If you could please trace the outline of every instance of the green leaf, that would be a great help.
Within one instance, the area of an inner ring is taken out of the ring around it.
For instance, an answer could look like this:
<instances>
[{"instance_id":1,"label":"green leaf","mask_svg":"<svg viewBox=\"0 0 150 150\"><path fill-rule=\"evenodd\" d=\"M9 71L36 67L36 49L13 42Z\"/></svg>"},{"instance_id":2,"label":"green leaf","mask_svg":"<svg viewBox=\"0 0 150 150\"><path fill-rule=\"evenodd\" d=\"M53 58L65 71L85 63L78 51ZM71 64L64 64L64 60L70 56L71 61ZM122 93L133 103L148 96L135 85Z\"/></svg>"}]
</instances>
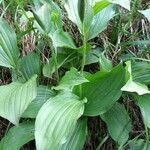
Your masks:
<instances>
[{"instance_id":1,"label":"green leaf","mask_svg":"<svg viewBox=\"0 0 150 150\"><path fill-rule=\"evenodd\" d=\"M105 73L101 72L96 73L95 75L91 75L88 77L86 78L91 82L85 83L82 86L82 95L88 99L88 101L85 105L85 112L84 114L88 116L94 116L102 114L109 110L113 105L120 97L122 93L121 90L120 90L123 85L125 81L125 71L122 65L120 65L116 67L110 72Z\"/></svg>"},{"instance_id":2,"label":"green leaf","mask_svg":"<svg viewBox=\"0 0 150 150\"><path fill-rule=\"evenodd\" d=\"M99 61L100 55L101 57L102 49L98 47L94 49L92 49L87 53L86 58L86 65L93 64L94 63L98 63Z\"/></svg>"},{"instance_id":3,"label":"green leaf","mask_svg":"<svg viewBox=\"0 0 150 150\"><path fill-rule=\"evenodd\" d=\"M51 38L52 38L53 43L54 47L64 47L69 48L76 49L76 47L69 33L59 30L55 31Z\"/></svg>"},{"instance_id":4,"label":"green leaf","mask_svg":"<svg viewBox=\"0 0 150 150\"><path fill-rule=\"evenodd\" d=\"M52 1L48 1L50 2L44 2L44 4L37 10L35 11L37 12L33 12L33 14L35 18L35 21L36 19L35 25L42 34L50 34L48 35L52 36L54 32L58 29L62 29L62 20L60 8L57 5L57 4Z\"/></svg>"},{"instance_id":5,"label":"green leaf","mask_svg":"<svg viewBox=\"0 0 150 150\"><path fill-rule=\"evenodd\" d=\"M92 23L90 27L89 34L88 40L89 38L89 40L94 38L95 37L100 33L106 29L108 24L110 20L114 17L115 13L113 6L114 5L111 5L105 8L94 16Z\"/></svg>"},{"instance_id":6,"label":"green leaf","mask_svg":"<svg viewBox=\"0 0 150 150\"><path fill-rule=\"evenodd\" d=\"M68 16L71 21L77 25L81 33L82 29L82 22L79 15L79 10L78 12L79 8L78 9L79 5L78 7L79 0L66 0L65 3L65 5L64 5L67 12Z\"/></svg>"},{"instance_id":7,"label":"green leaf","mask_svg":"<svg viewBox=\"0 0 150 150\"><path fill-rule=\"evenodd\" d=\"M27 118L36 118L37 115L40 109L45 102L50 98L56 95L54 91L53 91L49 88L46 86L39 86L37 89L37 95L36 97L30 104L23 114L22 117Z\"/></svg>"},{"instance_id":8,"label":"green leaf","mask_svg":"<svg viewBox=\"0 0 150 150\"><path fill-rule=\"evenodd\" d=\"M68 14L69 19L78 26L78 28L82 35L85 35L83 36L87 37L90 26L92 22L93 17L92 0L88 0L88 2L85 0L66 0L65 7L66 10Z\"/></svg>"},{"instance_id":9,"label":"green leaf","mask_svg":"<svg viewBox=\"0 0 150 150\"><path fill-rule=\"evenodd\" d=\"M133 62L131 68L132 66L132 73L133 81L134 81L144 84L148 84L146 85L150 84L150 63L144 62Z\"/></svg>"},{"instance_id":10,"label":"green leaf","mask_svg":"<svg viewBox=\"0 0 150 150\"><path fill-rule=\"evenodd\" d=\"M78 70L74 68L70 68L72 69L66 73L64 77L62 77L61 81L60 81L58 86L53 88L56 90L71 90L75 85L79 85L83 83L88 82L88 80L81 74L77 71Z\"/></svg>"},{"instance_id":11,"label":"green leaf","mask_svg":"<svg viewBox=\"0 0 150 150\"><path fill-rule=\"evenodd\" d=\"M125 109L121 104L117 103L111 108L111 109L104 114L101 115L101 117L103 120L107 125L108 130L112 138L120 145L121 145L125 144L129 137L129 133L131 130L132 129L131 120L126 110Z\"/></svg>"},{"instance_id":12,"label":"green leaf","mask_svg":"<svg viewBox=\"0 0 150 150\"><path fill-rule=\"evenodd\" d=\"M10 68L17 68L19 57L19 50L17 46L16 34L15 33L13 29L9 27L8 23L3 19L1 17L0 22L0 66L2 66Z\"/></svg>"},{"instance_id":13,"label":"green leaf","mask_svg":"<svg viewBox=\"0 0 150 150\"><path fill-rule=\"evenodd\" d=\"M149 118L150 110L150 95L148 94L140 96L138 95L134 95L134 98L139 102L137 103L140 108L144 121L144 122L150 129L150 116Z\"/></svg>"},{"instance_id":14,"label":"green leaf","mask_svg":"<svg viewBox=\"0 0 150 150\"><path fill-rule=\"evenodd\" d=\"M84 1L84 6L80 6L83 7L79 9L82 10L81 13L81 14L85 15L83 16L82 25L82 30L81 33L85 36L83 37L88 37L89 30L94 16L92 5L92 0L88 0L88 3L87 0L81 0L83 1L79 0L79 3L83 3L81 2Z\"/></svg>"},{"instance_id":15,"label":"green leaf","mask_svg":"<svg viewBox=\"0 0 150 150\"><path fill-rule=\"evenodd\" d=\"M87 130L87 120L86 118L82 119L82 118L78 120L77 123L77 124L74 131L72 135L67 142L63 145L62 144L61 150L82 150L86 140Z\"/></svg>"},{"instance_id":16,"label":"green leaf","mask_svg":"<svg viewBox=\"0 0 150 150\"><path fill-rule=\"evenodd\" d=\"M150 23L150 9L148 9L139 11L141 13L147 18Z\"/></svg>"},{"instance_id":17,"label":"green leaf","mask_svg":"<svg viewBox=\"0 0 150 150\"><path fill-rule=\"evenodd\" d=\"M33 12L33 15L35 19L35 25L34 23L35 28L37 28L41 33L46 34L44 33L49 33L50 31L50 30L48 27L46 30L46 27L43 22L45 22L44 19L46 18L49 19L50 15L49 17L49 12L47 12L48 8L45 4L45 7L44 5L37 11L39 12ZM41 14L44 14L45 13L46 14L45 18L42 18L43 17L39 15ZM47 24L50 24L50 22L47 22Z\"/></svg>"},{"instance_id":18,"label":"green leaf","mask_svg":"<svg viewBox=\"0 0 150 150\"><path fill-rule=\"evenodd\" d=\"M134 92L138 93L138 95L150 94L150 92L147 86L143 84L136 82L134 82L134 81L130 79L131 80L128 80L126 84L120 89L123 91L130 92Z\"/></svg>"},{"instance_id":19,"label":"green leaf","mask_svg":"<svg viewBox=\"0 0 150 150\"><path fill-rule=\"evenodd\" d=\"M111 61L105 57L104 53L103 52L100 56L99 60L101 68L101 70L108 72L110 72L112 70L113 66Z\"/></svg>"},{"instance_id":20,"label":"green leaf","mask_svg":"<svg viewBox=\"0 0 150 150\"><path fill-rule=\"evenodd\" d=\"M147 86L138 82L133 81L132 71L131 62L132 61L128 61L127 63L126 61L126 70L128 71L129 75L130 76L128 81L127 82L121 89L122 91L131 92L135 92L139 94L140 95L142 95L150 93L150 92Z\"/></svg>"},{"instance_id":21,"label":"green leaf","mask_svg":"<svg viewBox=\"0 0 150 150\"><path fill-rule=\"evenodd\" d=\"M34 139L34 123L30 122L24 122L26 123L22 123L17 126L12 127L1 141L0 144L0 149L3 150L20 150L24 144L25 144Z\"/></svg>"},{"instance_id":22,"label":"green leaf","mask_svg":"<svg viewBox=\"0 0 150 150\"><path fill-rule=\"evenodd\" d=\"M79 101L78 97L70 93L65 92L60 94L59 94L55 97L50 99L44 104L40 110L36 119L35 128L35 134L36 144L37 150L54 149L59 149L63 146L62 145L66 143L70 136L73 132L77 123L77 121L83 113L84 109L84 103L83 101Z\"/></svg>"},{"instance_id":23,"label":"green leaf","mask_svg":"<svg viewBox=\"0 0 150 150\"><path fill-rule=\"evenodd\" d=\"M149 150L150 148L150 141L146 141L142 139L140 139L132 141L129 145L131 150ZM130 142L130 141L129 140L129 142Z\"/></svg>"},{"instance_id":24,"label":"green leaf","mask_svg":"<svg viewBox=\"0 0 150 150\"><path fill-rule=\"evenodd\" d=\"M100 0L102 1L95 2L94 6L93 7L94 13L95 15L99 12L101 11L106 7L111 4L109 1L105 0Z\"/></svg>"},{"instance_id":25,"label":"green leaf","mask_svg":"<svg viewBox=\"0 0 150 150\"><path fill-rule=\"evenodd\" d=\"M123 8L127 8L125 9L130 10L130 2L132 1L128 0L106 0L104 2L107 3L108 2L113 4L117 4L123 7ZM102 0L94 0L94 2L101 2L103 4L102 2L104 1Z\"/></svg>"},{"instance_id":26,"label":"green leaf","mask_svg":"<svg viewBox=\"0 0 150 150\"><path fill-rule=\"evenodd\" d=\"M36 95L36 80L37 76L35 74L30 80L25 83L21 83L15 82L8 85L0 86L0 116L5 118L7 119L14 124L18 124L19 122L19 120L23 113L31 102L35 99Z\"/></svg>"},{"instance_id":27,"label":"green leaf","mask_svg":"<svg viewBox=\"0 0 150 150\"><path fill-rule=\"evenodd\" d=\"M40 75L41 73L41 69L40 56L37 54L33 52L28 53L26 56L25 56L22 58L20 66L20 71L21 71L23 75L26 80L30 79L34 74Z\"/></svg>"},{"instance_id":28,"label":"green leaf","mask_svg":"<svg viewBox=\"0 0 150 150\"><path fill-rule=\"evenodd\" d=\"M55 58L53 57L50 58L47 63L43 68L43 73L45 77L51 77L54 72L55 74L56 70L56 69L58 69L65 63L67 58L66 55L62 54L57 54L57 68L56 67L55 62Z\"/></svg>"}]
</instances>

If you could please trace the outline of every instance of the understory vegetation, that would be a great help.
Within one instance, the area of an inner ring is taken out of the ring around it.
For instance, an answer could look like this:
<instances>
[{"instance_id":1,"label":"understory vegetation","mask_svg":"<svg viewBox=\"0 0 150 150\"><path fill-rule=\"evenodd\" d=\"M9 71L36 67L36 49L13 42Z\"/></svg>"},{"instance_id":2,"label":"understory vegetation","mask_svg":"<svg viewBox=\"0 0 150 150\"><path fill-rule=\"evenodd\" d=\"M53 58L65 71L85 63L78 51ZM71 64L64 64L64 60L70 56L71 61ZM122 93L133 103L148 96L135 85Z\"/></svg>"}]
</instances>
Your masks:
<instances>
[{"instance_id":1,"label":"understory vegetation","mask_svg":"<svg viewBox=\"0 0 150 150\"><path fill-rule=\"evenodd\" d=\"M150 150L150 47L150 2L145 0L41 0L0 0L0 150L83 150Z\"/></svg>"}]
</instances>

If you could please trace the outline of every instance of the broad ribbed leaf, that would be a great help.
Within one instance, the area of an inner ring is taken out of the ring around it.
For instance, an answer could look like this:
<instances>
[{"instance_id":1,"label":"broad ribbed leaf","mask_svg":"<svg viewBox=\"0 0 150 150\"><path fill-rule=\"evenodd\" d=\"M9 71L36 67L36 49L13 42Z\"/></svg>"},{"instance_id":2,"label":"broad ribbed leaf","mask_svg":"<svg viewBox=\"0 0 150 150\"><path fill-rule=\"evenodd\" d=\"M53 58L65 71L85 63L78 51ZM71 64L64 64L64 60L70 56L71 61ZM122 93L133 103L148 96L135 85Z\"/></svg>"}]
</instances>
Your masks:
<instances>
[{"instance_id":1,"label":"broad ribbed leaf","mask_svg":"<svg viewBox=\"0 0 150 150\"><path fill-rule=\"evenodd\" d=\"M45 102L51 97L55 96L55 92L50 89L49 87L45 86L39 86L37 89L37 95L35 99L36 100L33 100L23 114L22 117L29 118L36 118L37 115L40 109Z\"/></svg>"},{"instance_id":2,"label":"broad ribbed leaf","mask_svg":"<svg viewBox=\"0 0 150 150\"><path fill-rule=\"evenodd\" d=\"M89 38L89 40L95 37L100 33L106 29L109 21L114 17L115 12L113 6L114 5L109 5L111 6L108 6L94 16L90 29L89 34L88 40Z\"/></svg>"},{"instance_id":3,"label":"broad ribbed leaf","mask_svg":"<svg viewBox=\"0 0 150 150\"><path fill-rule=\"evenodd\" d=\"M140 108L144 121L144 122L150 129L150 116L149 118L150 114L150 94L146 94L148 95L141 95L143 96L135 95L134 94L134 98L139 102L137 103Z\"/></svg>"},{"instance_id":4,"label":"broad ribbed leaf","mask_svg":"<svg viewBox=\"0 0 150 150\"><path fill-rule=\"evenodd\" d=\"M40 56L37 54L33 52L28 53L25 57L22 58L20 66L20 71L21 71L23 75L26 80L30 79L34 74L40 75L41 73L41 69Z\"/></svg>"},{"instance_id":5,"label":"broad ribbed leaf","mask_svg":"<svg viewBox=\"0 0 150 150\"><path fill-rule=\"evenodd\" d=\"M17 66L19 58L19 51L17 45L16 35L14 31L9 26L5 20L1 19L0 20L0 66L2 66L12 68L17 68Z\"/></svg>"},{"instance_id":6,"label":"broad ribbed leaf","mask_svg":"<svg viewBox=\"0 0 150 150\"><path fill-rule=\"evenodd\" d=\"M79 101L77 96L73 95L70 93L65 92L65 93L57 95L56 97L52 98L51 98L44 104L40 110L36 119L35 128L35 134L36 144L37 150L46 150L53 149L53 150L61 148L63 144L65 144L73 132L77 123L77 121L82 114L83 114L84 108L84 103L83 101Z\"/></svg>"},{"instance_id":7,"label":"broad ribbed leaf","mask_svg":"<svg viewBox=\"0 0 150 150\"><path fill-rule=\"evenodd\" d=\"M139 11L141 13L147 18L150 23L150 9L148 9Z\"/></svg>"},{"instance_id":8,"label":"broad ribbed leaf","mask_svg":"<svg viewBox=\"0 0 150 150\"><path fill-rule=\"evenodd\" d=\"M17 126L12 127L1 141L0 144L0 149L3 150L20 150L24 144L25 144L34 139L34 123L30 122L25 122L27 123L22 123Z\"/></svg>"},{"instance_id":9,"label":"broad ribbed leaf","mask_svg":"<svg viewBox=\"0 0 150 150\"><path fill-rule=\"evenodd\" d=\"M131 68L132 66L132 73L133 81L140 82L138 83L148 84L146 85L150 84L150 63L142 62L133 62Z\"/></svg>"},{"instance_id":10,"label":"broad ribbed leaf","mask_svg":"<svg viewBox=\"0 0 150 150\"><path fill-rule=\"evenodd\" d=\"M54 89L59 90L65 90L72 89L75 85L79 85L83 83L88 82L88 80L81 74L76 70L78 69L72 68L71 69L71 70L67 72L63 78L61 80L58 86L56 87L54 87Z\"/></svg>"},{"instance_id":11,"label":"broad ribbed leaf","mask_svg":"<svg viewBox=\"0 0 150 150\"><path fill-rule=\"evenodd\" d=\"M129 132L130 132L132 128L131 124L131 120L127 112L123 106L118 103L116 103L110 110L105 113L106 114L101 115L101 117L103 120L107 125L107 126L109 133L114 140L120 145L123 145L128 140L129 136Z\"/></svg>"},{"instance_id":12,"label":"broad ribbed leaf","mask_svg":"<svg viewBox=\"0 0 150 150\"><path fill-rule=\"evenodd\" d=\"M36 80L37 76L35 74L30 80L25 83L21 83L15 82L8 85L0 86L0 116L5 118L7 119L14 124L18 124L19 122L19 120L23 113L31 102L31 101L35 99L36 95Z\"/></svg>"},{"instance_id":13,"label":"broad ribbed leaf","mask_svg":"<svg viewBox=\"0 0 150 150\"><path fill-rule=\"evenodd\" d=\"M85 83L82 86L82 95L88 99L88 101L85 106L85 113L83 114L90 116L94 116L99 115L104 113L113 106L113 105L120 97L122 93L120 89L124 85L125 79L125 70L122 65L120 65L116 67L110 72L108 73L99 72L94 75L90 75L87 79L91 82Z\"/></svg>"},{"instance_id":14,"label":"broad ribbed leaf","mask_svg":"<svg viewBox=\"0 0 150 150\"><path fill-rule=\"evenodd\" d=\"M86 140L87 130L87 120L86 118L82 119L83 118L79 119L76 126L74 131L72 135L69 139L66 144L64 144L61 148L61 150L82 150Z\"/></svg>"}]
</instances>

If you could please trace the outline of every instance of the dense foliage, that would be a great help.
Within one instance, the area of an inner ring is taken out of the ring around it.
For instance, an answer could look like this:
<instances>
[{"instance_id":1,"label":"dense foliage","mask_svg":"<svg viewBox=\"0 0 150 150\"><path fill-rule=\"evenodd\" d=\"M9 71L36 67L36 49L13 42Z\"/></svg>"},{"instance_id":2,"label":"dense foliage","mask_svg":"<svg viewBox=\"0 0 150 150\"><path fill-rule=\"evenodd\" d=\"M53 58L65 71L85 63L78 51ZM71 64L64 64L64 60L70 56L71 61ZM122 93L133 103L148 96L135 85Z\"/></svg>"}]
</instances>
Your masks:
<instances>
[{"instance_id":1,"label":"dense foliage","mask_svg":"<svg viewBox=\"0 0 150 150\"><path fill-rule=\"evenodd\" d=\"M128 31L134 18L138 16L144 17L148 25L150 20L150 9L140 10L135 9L137 1L133 1L131 6L130 0L66 0L62 1L34 0L32 4L32 9L27 11L23 7L28 4L19 3L18 11L21 14L16 14L14 19L15 23L12 28L6 20L6 16L3 10L0 20L0 64L1 68L8 68L11 75L11 83L0 86L0 116L10 121L14 126L5 134L0 143L0 150L17 150L21 149L23 145L35 139L36 147L37 150L82 150L88 138L89 132L87 122L88 118L97 116L107 124L108 135L102 140L96 149L100 149L109 136L116 142L116 149L121 150L127 148L135 150L150 150L149 134L150 122L150 92L149 88L150 82L150 48L148 47L150 42L149 35L149 29L146 29L148 35L142 40L129 40L133 36ZM143 134L133 138L129 137L131 131L133 126L132 120L127 106L123 104L128 101L130 97L139 108L141 112L145 131ZM110 34L110 41L102 37L104 43L97 45L94 41L98 41L100 35L104 34L106 28ZM28 41L20 42L26 38L32 37L32 45L28 45ZM135 52L130 51L131 46L136 46L140 51ZM127 14L127 21L121 22L121 17ZM6 2L0 1L3 7ZM109 26L110 21L114 26ZM108 53L113 53L112 58ZM91 66L94 71L89 71ZM121 41L122 37L126 40Z\"/></svg>"}]
</instances>

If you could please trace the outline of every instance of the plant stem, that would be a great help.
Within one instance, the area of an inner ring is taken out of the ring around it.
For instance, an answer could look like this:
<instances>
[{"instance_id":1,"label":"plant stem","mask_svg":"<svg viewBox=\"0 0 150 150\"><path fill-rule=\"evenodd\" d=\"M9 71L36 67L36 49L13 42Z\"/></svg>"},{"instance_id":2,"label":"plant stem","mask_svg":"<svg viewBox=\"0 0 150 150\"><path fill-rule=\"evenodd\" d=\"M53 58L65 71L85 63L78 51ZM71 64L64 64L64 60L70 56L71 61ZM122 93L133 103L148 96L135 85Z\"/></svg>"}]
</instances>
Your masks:
<instances>
[{"instance_id":1,"label":"plant stem","mask_svg":"<svg viewBox=\"0 0 150 150\"><path fill-rule=\"evenodd\" d=\"M148 146L149 139L149 135L147 126L144 121L145 130L146 142Z\"/></svg>"},{"instance_id":2,"label":"plant stem","mask_svg":"<svg viewBox=\"0 0 150 150\"><path fill-rule=\"evenodd\" d=\"M81 71L81 73L83 73L85 64L86 62L86 51L87 49L86 40L87 42L86 37L84 37L83 40L83 51L82 55L83 53L82 58Z\"/></svg>"},{"instance_id":3,"label":"plant stem","mask_svg":"<svg viewBox=\"0 0 150 150\"><path fill-rule=\"evenodd\" d=\"M50 40L48 35L47 34L48 40L47 39L48 43L48 46L51 48L52 52L52 56L54 59L55 70L56 78L56 83L57 81L56 85L59 81L59 76L58 69L57 56L57 49L55 46L54 49L51 45Z\"/></svg>"},{"instance_id":4,"label":"plant stem","mask_svg":"<svg viewBox=\"0 0 150 150\"><path fill-rule=\"evenodd\" d=\"M59 77L58 68L57 55L57 48L53 48L55 49L53 50L52 51L53 54L52 54L54 58L55 70L56 70L55 74L56 73L57 80L57 84L59 81Z\"/></svg>"},{"instance_id":5,"label":"plant stem","mask_svg":"<svg viewBox=\"0 0 150 150\"><path fill-rule=\"evenodd\" d=\"M96 150L100 150L103 144L106 142L109 137L108 134L101 142L96 149Z\"/></svg>"},{"instance_id":6,"label":"plant stem","mask_svg":"<svg viewBox=\"0 0 150 150\"><path fill-rule=\"evenodd\" d=\"M86 38L84 35L83 42L83 48L82 57L81 70L80 69L81 73L82 75L83 73L86 61L86 54L87 46L86 42L87 42ZM82 85L80 85L80 96L82 99Z\"/></svg>"}]
</instances>

